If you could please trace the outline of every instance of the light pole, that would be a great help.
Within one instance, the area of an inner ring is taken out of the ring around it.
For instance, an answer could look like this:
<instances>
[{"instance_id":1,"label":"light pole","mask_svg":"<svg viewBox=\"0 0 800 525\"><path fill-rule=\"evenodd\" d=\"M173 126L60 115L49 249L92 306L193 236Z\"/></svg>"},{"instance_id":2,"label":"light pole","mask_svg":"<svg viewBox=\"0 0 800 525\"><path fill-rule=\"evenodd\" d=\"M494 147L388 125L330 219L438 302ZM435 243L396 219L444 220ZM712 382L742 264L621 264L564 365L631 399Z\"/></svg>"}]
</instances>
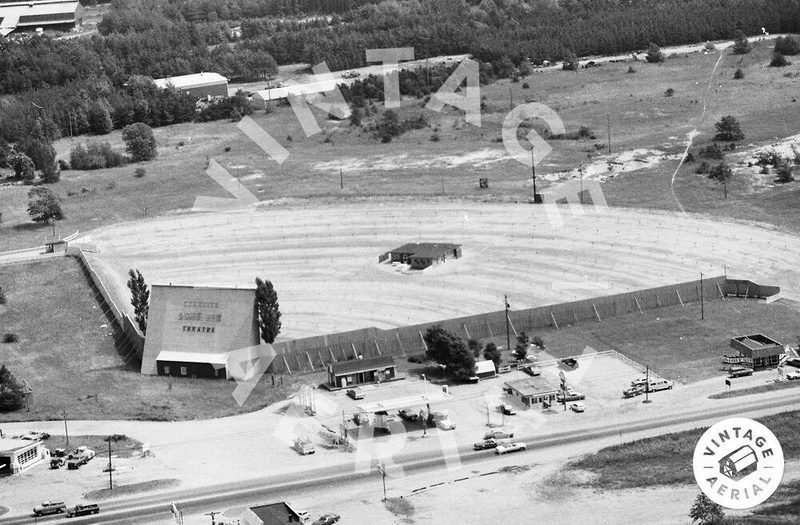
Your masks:
<instances>
[{"instance_id":1,"label":"light pole","mask_svg":"<svg viewBox=\"0 0 800 525\"><path fill-rule=\"evenodd\" d=\"M649 396L649 366L647 366L646 369L646 373L645 394L645 399L642 403L650 403Z\"/></svg>"},{"instance_id":2,"label":"light pole","mask_svg":"<svg viewBox=\"0 0 800 525\"><path fill-rule=\"evenodd\" d=\"M386 471L385 466L383 463L379 463L377 467L382 476L383 486L383 501L385 502L387 498L386 495Z\"/></svg>"},{"instance_id":3,"label":"light pole","mask_svg":"<svg viewBox=\"0 0 800 525\"><path fill-rule=\"evenodd\" d=\"M704 307L703 286L703 274L701 271L700 276L700 292L701 314L701 320L704 319Z\"/></svg>"},{"instance_id":4,"label":"light pole","mask_svg":"<svg viewBox=\"0 0 800 525\"><path fill-rule=\"evenodd\" d=\"M509 308L510 306L508 302L507 295L504 296L505 312L506 329L507 341L507 350L510 351L510 342L509 319Z\"/></svg>"}]
</instances>

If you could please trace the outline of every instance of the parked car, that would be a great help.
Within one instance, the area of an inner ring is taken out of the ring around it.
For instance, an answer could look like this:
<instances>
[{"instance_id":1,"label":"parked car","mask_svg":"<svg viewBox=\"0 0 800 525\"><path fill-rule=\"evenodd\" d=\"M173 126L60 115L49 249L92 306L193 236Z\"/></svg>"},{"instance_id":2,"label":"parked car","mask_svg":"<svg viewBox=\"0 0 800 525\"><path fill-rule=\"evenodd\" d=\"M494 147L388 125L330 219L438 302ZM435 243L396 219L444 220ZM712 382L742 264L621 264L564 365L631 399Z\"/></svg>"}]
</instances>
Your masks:
<instances>
[{"instance_id":1,"label":"parked car","mask_svg":"<svg viewBox=\"0 0 800 525\"><path fill-rule=\"evenodd\" d=\"M532 376L537 376L541 375L541 371L539 368L532 365L528 365L522 368L522 370L526 373Z\"/></svg>"},{"instance_id":2,"label":"parked car","mask_svg":"<svg viewBox=\"0 0 800 525\"><path fill-rule=\"evenodd\" d=\"M498 408L504 415L516 415L517 413L515 409L509 405L505 404L501 404Z\"/></svg>"},{"instance_id":3,"label":"parked car","mask_svg":"<svg viewBox=\"0 0 800 525\"><path fill-rule=\"evenodd\" d=\"M67 510L67 517L81 516L99 513L99 506L96 504L86 504L82 505L77 505Z\"/></svg>"},{"instance_id":4,"label":"parked car","mask_svg":"<svg viewBox=\"0 0 800 525\"><path fill-rule=\"evenodd\" d=\"M67 508L64 502L55 502L45 501L39 506L33 508L33 515L37 517L48 515L58 514L66 512Z\"/></svg>"},{"instance_id":5,"label":"parked car","mask_svg":"<svg viewBox=\"0 0 800 525\"><path fill-rule=\"evenodd\" d=\"M341 517L337 514L327 513L329 514L325 514L315 521L314 521L312 525L330 525L334 524L338 522Z\"/></svg>"},{"instance_id":6,"label":"parked car","mask_svg":"<svg viewBox=\"0 0 800 525\"><path fill-rule=\"evenodd\" d=\"M644 393L645 389L643 385L639 386L635 386L630 388L623 391L623 397L628 398L634 397L640 395Z\"/></svg>"},{"instance_id":7,"label":"parked car","mask_svg":"<svg viewBox=\"0 0 800 525\"><path fill-rule=\"evenodd\" d=\"M800 358L791 358L793 359L788 359L785 363L785 365L790 366L797 368L800 368Z\"/></svg>"},{"instance_id":8,"label":"parked car","mask_svg":"<svg viewBox=\"0 0 800 525\"><path fill-rule=\"evenodd\" d=\"M494 429L485 433L484 438L485 440L494 439L506 439L514 437L514 432L510 430L504 429Z\"/></svg>"},{"instance_id":9,"label":"parked car","mask_svg":"<svg viewBox=\"0 0 800 525\"><path fill-rule=\"evenodd\" d=\"M729 378L735 378L747 376L751 376L753 373L753 369L751 368L736 365L729 368Z\"/></svg>"},{"instance_id":10,"label":"parked car","mask_svg":"<svg viewBox=\"0 0 800 525\"><path fill-rule=\"evenodd\" d=\"M416 422L419 418L419 414L413 409L401 409L398 413L401 419L411 422Z\"/></svg>"},{"instance_id":11,"label":"parked car","mask_svg":"<svg viewBox=\"0 0 800 525\"><path fill-rule=\"evenodd\" d=\"M525 450L526 448L526 444L519 442L514 442L514 443L499 445L495 449L495 454L501 455L506 453Z\"/></svg>"},{"instance_id":12,"label":"parked car","mask_svg":"<svg viewBox=\"0 0 800 525\"><path fill-rule=\"evenodd\" d=\"M303 436L295 439L293 446L294 450L298 452L301 455L309 455L315 453L315 446L313 442L307 436Z\"/></svg>"},{"instance_id":13,"label":"parked car","mask_svg":"<svg viewBox=\"0 0 800 525\"><path fill-rule=\"evenodd\" d=\"M84 465L88 463L88 459L84 457L77 457L79 458L74 458L67 461L67 468L70 470L76 470L80 468L80 466Z\"/></svg>"},{"instance_id":14,"label":"parked car","mask_svg":"<svg viewBox=\"0 0 800 525\"><path fill-rule=\"evenodd\" d=\"M664 379L651 379L649 384L647 388L649 392L653 392L661 390L672 389L674 384L672 381Z\"/></svg>"},{"instance_id":15,"label":"parked car","mask_svg":"<svg viewBox=\"0 0 800 525\"><path fill-rule=\"evenodd\" d=\"M351 389L347 390L346 394L354 400L359 400L364 399L364 395L363 394L360 390L356 389Z\"/></svg>"},{"instance_id":16,"label":"parked car","mask_svg":"<svg viewBox=\"0 0 800 525\"><path fill-rule=\"evenodd\" d=\"M482 441L474 443L473 448L475 450L483 450L495 448L499 445L498 441L494 439L487 439Z\"/></svg>"},{"instance_id":17,"label":"parked car","mask_svg":"<svg viewBox=\"0 0 800 525\"><path fill-rule=\"evenodd\" d=\"M450 419L448 412L444 411L434 412L431 416L433 421L438 428L442 430L454 430L456 427L455 423Z\"/></svg>"},{"instance_id":18,"label":"parked car","mask_svg":"<svg viewBox=\"0 0 800 525\"><path fill-rule=\"evenodd\" d=\"M645 377L641 377L631 381L631 387L644 387L647 383L647 378Z\"/></svg>"},{"instance_id":19,"label":"parked car","mask_svg":"<svg viewBox=\"0 0 800 525\"><path fill-rule=\"evenodd\" d=\"M561 360L561 363L567 367L571 369L574 369L578 367L578 362L576 359L572 358L568 358Z\"/></svg>"},{"instance_id":20,"label":"parked car","mask_svg":"<svg viewBox=\"0 0 800 525\"><path fill-rule=\"evenodd\" d=\"M785 373L786 378L789 380L795 380L800 379L800 370L790 370Z\"/></svg>"},{"instance_id":21,"label":"parked car","mask_svg":"<svg viewBox=\"0 0 800 525\"><path fill-rule=\"evenodd\" d=\"M570 407L572 411L579 413L585 412L585 407L584 403L580 402L573 402L575 403L571 403Z\"/></svg>"},{"instance_id":22,"label":"parked car","mask_svg":"<svg viewBox=\"0 0 800 525\"><path fill-rule=\"evenodd\" d=\"M59 457L61 458L66 457L66 450L62 448L55 448L50 454L54 457Z\"/></svg>"},{"instance_id":23,"label":"parked car","mask_svg":"<svg viewBox=\"0 0 800 525\"><path fill-rule=\"evenodd\" d=\"M19 439L34 441L41 441L49 439L51 437L49 433L43 432L34 431L30 431L23 435L19 436Z\"/></svg>"},{"instance_id":24,"label":"parked car","mask_svg":"<svg viewBox=\"0 0 800 525\"><path fill-rule=\"evenodd\" d=\"M583 393L576 391L568 390L565 395L561 393L557 393L556 398L557 402L561 403L566 401L567 402L584 400L586 397Z\"/></svg>"},{"instance_id":25,"label":"parked car","mask_svg":"<svg viewBox=\"0 0 800 525\"><path fill-rule=\"evenodd\" d=\"M64 457L53 457L50 461L50 468L53 469L57 469L65 465L66 461Z\"/></svg>"}]
</instances>

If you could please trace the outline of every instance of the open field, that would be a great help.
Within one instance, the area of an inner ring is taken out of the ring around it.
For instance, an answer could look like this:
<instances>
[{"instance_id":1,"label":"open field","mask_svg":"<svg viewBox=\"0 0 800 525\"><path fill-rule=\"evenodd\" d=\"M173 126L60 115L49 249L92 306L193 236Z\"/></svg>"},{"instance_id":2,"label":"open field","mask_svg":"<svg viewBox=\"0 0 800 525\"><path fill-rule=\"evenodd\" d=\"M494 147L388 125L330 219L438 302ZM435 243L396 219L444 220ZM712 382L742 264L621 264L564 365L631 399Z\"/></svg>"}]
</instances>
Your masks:
<instances>
[{"instance_id":1,"label":"open field","mask_svg":"<svg viewBox=\"0 0 800 525\"><path fill-rule=\"evenodd\" d=\"M0 280L9 302L0 309L0 331L19 334L19 343L0 344L0 363L5 364L18 379L28 381L34 391L30 409L0 415L0 421L28 421L60 419L65 409L69 418L94 419L108 418L169 420L219 416L252 411L284 397L294 384L294 378L278 378L277 388L267 381L260 382L243 407L239 407L231 395L236 384L226 381L191 380L174 382L165 377L140 376L138 363L126 364L116 349L109 321L103 314L77 261L71 258L56 258L36 263L0 266ZM58 312L58 315L47 315L42 312Z\"/></svg>"},{"instance_id":2,"label":"open field","mask_svg":"<svg viewBox=\"0 0 800 525\"><path fill-rule=\"evenodd\" d=\"M128 304L127 269L138 268L149 283L239 286L251 285L256 276L272 279L280 298L284 337L294 338L373 326L388 328L502 309L503 294L507 294L513 310L697 279L699 273L722 275L726 264L729 275L782 286L786 297L798 294L798 277L793 265L800 250L798 238L752 224L717 221L692 215L677 215L593 207L574 217L562 208L563 228L550 226L546 208L527 205L436 201L388 200L312 206L268 206L232 213L195 213L124 224L96 231L87 238L101 251L95 257L105 268L105 278L120 304ZM421 272L401 273L393 266L376 262L379 254L409 241L455 242L463 244L463 257Z\"/></svg>"},{"instance_id":3,"label":"open field","mask_svg":"<svg viewBox=\"0 0 800 525\"><path fill-rule=\"evenodd\" d=\"M585 124L597 133L596 140L550 140L553 151L537 168L542 187L551 179L577 176L577 166L583 161L594 177L613 175L602 186L610 205L678 210L670 191L670 180L685 147L687 134L696 128L701 133L694 141L701 145L711 140L714 122L727 113L738 117L747 136L744 147L769 144L779 137L794 135L800 114L800 104L792 102L799 64L781 68L767 68L772 43L760 42L751 54L737 57L725 50L710 84L709 79L719 58L718 53L678 55L659 65L636 62L609 63L576 72L537 72L517 83L505 81L481 87L484 104L481 128L465 124L462 112L450 108L438 113L423 109L423 101L407 100L398 112L401 119L421 114L430 119L428 128L407 133L385 145L363 128L318 118L324 132L307 138L289 106L277 106L269 115L259 111L253 118L291 152L289 158L279 166L229 122L178 125L155 129L160 151L158 159L144 164L149 174L140 180L133 177L134 166L88 172L66 171L54 188L63 198L68 219L58 226L62 234L88 230L121 221L146 218L191 206L197 195L227 196L204 172L208 158L214 158L263 201L314 198L325 201L387 195L435 196L440 194L483 201L525 201L531 198L530 170L509 158L499 138L502 123L510 107L529 101L540 102L556 110L570 132ZM687 210L765 221L797 230L800 219L789 211L797 205L800 183L776 185L753 179L752 169L738 172L729 186L729 201L723 201L720 187L687 165L680 169L676 181L676 195ZM49 229L29 224L25 210L25 187L4 187L0 199L4 219L0 227L0 251L41 243ZM64 138L56 145L59 156L67 159L73 142ZM120 131L96 140L108 140L122 150ZM477 189L478 177L489 177L489 190ZM607 153L607 119L611 126L612 152ZM731 79L737 66L745 72L744 80ZM675 89L672 97L663 96L667 88ZM598 169L610 161L608 173ZM75 142L96 138L78 137ZM704 101L708 109L702 119ZM340 189L340 168L344 184Z\"/></svg>"}]
</instances>

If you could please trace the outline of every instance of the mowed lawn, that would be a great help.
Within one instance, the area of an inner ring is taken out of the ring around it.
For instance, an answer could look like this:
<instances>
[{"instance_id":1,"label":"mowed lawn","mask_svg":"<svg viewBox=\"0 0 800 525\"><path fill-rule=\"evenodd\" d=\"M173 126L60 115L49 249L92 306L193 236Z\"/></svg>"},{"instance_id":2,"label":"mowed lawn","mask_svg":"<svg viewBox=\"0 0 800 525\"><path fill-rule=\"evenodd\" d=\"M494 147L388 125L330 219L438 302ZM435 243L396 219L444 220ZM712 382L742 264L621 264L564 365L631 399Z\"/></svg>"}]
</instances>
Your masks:
<instances>
[{"instance_id":1,"label":"mowed lawn","mask_svg":"<svg viewBox=\"0 0 800 525\"><path fill-rule=\"evenodd\" d=\"M700 304L690 303L685 308L673 306L605 319L601 322L586 322L578 325L562 326L560 330L550 327L529 332L529 336L538 335L544 339L547 353L559 357L580 355L588 347L597 351L615 350L666 378L686 384L722 375L722 356L736 352L729 346L730 338L740 335L762 333L785 344L795 345L798 334L797 327L800 305L786 300L764 305L756 300L726 299L705 302L705 319L700 320ZM506 346L505 334L496 334L495 344ZM504 353L504 360L510 359L510 353ZM516 343L512 332L512 346Z\"/></svg>"},{"instance_id":2,"label":"mowed lawn","mask_svg":"<svg viewBox=\"0 0 800 525\"><path fill-rule=\"evenodd\" d=\"M18 379L27 381L34 391L30 409L0 415L0 421L39 420L59 419L65 409L70 419L144 419L167 420L209 418L252 411L284 398L302 381L310 378L276 377L277 386L273 387L269 376L262 379L244 405L240 408L232 396L235 382L144 376L138 373L138 363L126 364L115 347L113 332L95 297L81 268L75 259L65 257L27 264L0 266L0 281L9 302L0 308L0 333L16 333L19 337L19 343L0 344L0 364L5 364Z\"/></svg>"},{"instance_id":3,"label":"mowed lawn","mask_svg":"<svg viewBox=\"0 0 800 525\"><path fill-rule=\"evenodd\" d=\"M290 153L283 164L273 161L231 122L189 123L155 129L160 154L156 160L140 164L148 171L143 179L132 176L137 165L93 171L64 171L61 182L51 186L63 199L67 219L58 224L59 233L85 232L101 226L190 208L197 196L230 196L204 173L208 162L214 158L263 202L311 198L321 200L376 198L386 195L446 196L491 201L528 201L532 192L530 169L509 158L500 138L504 121L510 109L524 103L539 102L556 111L569 132L585 126L594 131L595 139L550 141L553 151L537 166L540 188L545 187L547 174L564 173L595 159L615 161L615 155L632 150L653 150L655 157L674 156L652 167L622 174L602 184L609 205L679 210L671 192L672 176L691 130L700 131L695 143L702 146L712 140L715 121L728 114L738 117L747 136L742 146L759 145L794 134L800 111L794 88L800 63L783 68L766 68L771 54L771 42L756 42L754 52L743 56L721 53L674 55L661 64L638 62L609 63L575 72L554 71L534 73L516 83L506 80L482 87L481 127L466 124L461 110L446 108L440 113L425 109L425 101L406 99L398 112L401 121L422 115L429 123L424 129L410 131L384 145L373 133L375 115L384 109L377 103L361 127L326 119L315 109L322 132L307 137L290 106L274 105L271 112L258 111L253 118ZM686 210L751 220L765 220L787 228L800 229L800 216L792 212L800 198L800 182L758 190L747 177L735 176L728 186L728 200L723 199L721 185L694 173L696 165L683 166L676 177L675 193ZM27 187L3 187L0 193L0 250L39 245L51 229L30 223L25 211ZM107 136L66 138L56 144L59 157L67 160L72 145L89 140L108 140L120 151L123 147L119 130ZM489 189L478 189L479 178L489 178ZM741 68L746 78L733 81L734 69ZM607 153L610 126L611 156Z\"/></svg>"}]
</instances>

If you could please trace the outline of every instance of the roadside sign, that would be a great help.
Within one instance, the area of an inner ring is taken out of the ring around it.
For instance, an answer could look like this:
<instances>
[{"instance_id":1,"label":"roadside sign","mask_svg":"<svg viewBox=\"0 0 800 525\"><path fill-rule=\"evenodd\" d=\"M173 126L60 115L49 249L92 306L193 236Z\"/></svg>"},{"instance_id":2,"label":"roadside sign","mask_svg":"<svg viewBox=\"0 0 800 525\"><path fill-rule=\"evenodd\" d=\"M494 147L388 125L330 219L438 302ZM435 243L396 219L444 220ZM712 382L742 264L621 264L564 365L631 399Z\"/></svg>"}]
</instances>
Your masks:
<instances>
[{"instance_id":1,"label":"roadside sign","mask_svg":"<svg viewBox=\"0 0 800 525\"><path fill-rule=\"evenodd\" d=\"M729 379L725 379L725 382L726 386L730 387L731 385L731 381Z\"/></svg>"}]
</instances>

